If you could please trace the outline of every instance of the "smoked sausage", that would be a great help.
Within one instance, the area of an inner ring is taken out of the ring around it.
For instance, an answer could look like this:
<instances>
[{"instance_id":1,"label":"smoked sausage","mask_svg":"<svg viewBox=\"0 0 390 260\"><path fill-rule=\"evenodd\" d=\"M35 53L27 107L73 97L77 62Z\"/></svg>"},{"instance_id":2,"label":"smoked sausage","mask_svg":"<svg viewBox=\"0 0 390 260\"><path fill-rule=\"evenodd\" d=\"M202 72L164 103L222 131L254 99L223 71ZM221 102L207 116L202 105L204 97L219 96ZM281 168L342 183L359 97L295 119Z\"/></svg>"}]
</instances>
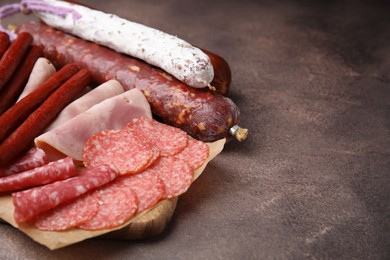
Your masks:
<instances>
[{"instance_id":1,"label":"smoked sausage","mask_svg":"<svg viewBox=\"0 0 390 260\"><path fill-rule=\"evenodd\" d=\"M14 104L18 97L22 92L24 88L28 81L31 72L38 58L42 56L42 49L37 46L32 46L28 53L24 59L15 72L15 76L11 78L4 88L0 93L0 115L6 111L10 107Z\"/></svg>"},{"instance_id":2,"label":"smoked sausage","mask_svg":"<svg viewBox=\"0 0 390 260\"><path fill-rule=\"evenodd\" d=\"M0 32L0 59L6 51L10 45L11 44L9 36L4 32Z\"/></svg>"},{"instance_id":3,"label":"smoked sausage","mask_svg":"<svg viewBox=\"0 0 390 260\"><path fill-rule=\"evenodd\" d=\"M79 71L79 67L73 64L70 64L65 66L46 81L36 90L18 102L0 116L0 143L27 118L41 103L45 101L48 96L55 90L58 88L74 74Z\"/></svg>"},{"instance_id":4,"label":"smoked sausage","mask_svg":"<svg viewBox=\"0 0 390 260\"><path fill-rule=\"evenodd\" d=\"M83 91L85 87L91 83L91 78L89 72L85 70L80 70L64 83L41 104L17 129L0 144L0 166L7 165L21 153L28 148L34 139L36 137L46 128L65 106L71 102Z\"/></svg>"},{"instance_id":5,"label":"smoked sausage","mask_svg":"<svg viewBox=\"0 0 390 260\"><path fill-rule=\"evenodd\" d=\"M28 50L32 41L32 36L28 33L23 33L18 35L16 39L15 39L7 50L2 57L0 61L0 92L12 76L14 72L22 60L25 54Z\"/></svg>"},{"instance_id":6,"label":"smoked sausage","mask_svg":"<svg viewBox=\"0 0 390 260\"><path fill-rule=\"evenodd\" d=\"M236 126L240 123L239 114L239 108L228 98L207 89L198 89L190 87L158 68L149 65L139 60L116 52L93 43L82 40L45 25L30 22L22 24L18 27L17 32L28 32L34 37L34 43L43 47L45 57L52 61L55 66L60 67L70 63L75 63L89 71L96 83L101 83L111 79L116 79L127 89L137 88L141 90L150 104L153 114L166 123L180 128L197 139L210 142L229 137L231 133L240 141L245 139L247 130Z\"/></svg>"}]
</instances>

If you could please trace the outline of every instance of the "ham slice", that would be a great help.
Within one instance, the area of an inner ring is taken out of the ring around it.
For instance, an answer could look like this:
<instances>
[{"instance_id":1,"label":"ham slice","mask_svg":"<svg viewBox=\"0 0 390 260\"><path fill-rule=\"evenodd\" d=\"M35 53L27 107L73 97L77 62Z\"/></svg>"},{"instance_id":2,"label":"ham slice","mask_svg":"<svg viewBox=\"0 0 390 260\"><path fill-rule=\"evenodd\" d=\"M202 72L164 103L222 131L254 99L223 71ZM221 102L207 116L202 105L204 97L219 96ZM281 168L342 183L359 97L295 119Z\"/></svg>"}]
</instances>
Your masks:
<instances>
[{"instance_id":1,"label":"ham slice","mask_svg":"<svg viewBox=\"0 0 390 260\"><path fill-rule=\"evenodd\" d=\"M57 127L39 136L35 140L35 145L45 151L50 160L56 160L68 156L77 161L83 161L82 153L84 145L90 136L98 132L105 130L118 130L122 128L134 118L143 117L152 118L151 110L148 102L140 90L136 89L132 89L114 97L105 100Z\"/></svg>"},{"instance_id":2,"label":"ham slice","mask_svg":"<svg viewBox=\"0 0 390 260\"><path fill-rule=\"evenodd\" d=\"M107 99L120 94L124 92L124 88L118 81L114 80L109 80L80 97L63 109L56 119L45 131L46 132L62 124L92 107L93 106Z\"/></svg>"},{"instance_id":3,"label":"ham slice","mask_svg":"<svg viewBox=\"0 0 390 260\"><path fill-rule=\"evenodd\" d=\"M36 89L49 78L56 72L56 70L54 66L48 59L41 57L35 63L32 71L31 71L29 79L23 91L20 95L17 101L19 101L26 96L31 93Z\"/></svg>"}]
</instances>

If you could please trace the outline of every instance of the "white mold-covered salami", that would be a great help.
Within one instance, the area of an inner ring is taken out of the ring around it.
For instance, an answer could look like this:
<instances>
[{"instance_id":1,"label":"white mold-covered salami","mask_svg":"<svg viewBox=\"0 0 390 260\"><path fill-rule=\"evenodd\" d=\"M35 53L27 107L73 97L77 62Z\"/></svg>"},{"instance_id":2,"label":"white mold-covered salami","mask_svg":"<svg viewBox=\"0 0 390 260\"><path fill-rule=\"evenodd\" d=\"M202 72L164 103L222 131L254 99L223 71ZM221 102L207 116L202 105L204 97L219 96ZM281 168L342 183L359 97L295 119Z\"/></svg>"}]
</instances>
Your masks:
<instances>
[{"instance_id":1,"label":"white mold-covered salami","mask_svg":"<svg viewBox=\"0 0 390 260\"><path fill-rule=\"evenodd\" d=\"M124 53L143 60L164 70L189 85L195 87L200 88L208 86L214 77L214 73L212 65L209 58L204 52L185 41L174 36L138 23L132 22L114 15L91 9L83 6L71 4L62 1L46 0L41 1L52 6L63 8L67 8L74 12L69 12L66 18L45 12L35 12L35 14L47 24L51 26L96 43L106 46L119 52Z\"/></svg>"}]
</instances>

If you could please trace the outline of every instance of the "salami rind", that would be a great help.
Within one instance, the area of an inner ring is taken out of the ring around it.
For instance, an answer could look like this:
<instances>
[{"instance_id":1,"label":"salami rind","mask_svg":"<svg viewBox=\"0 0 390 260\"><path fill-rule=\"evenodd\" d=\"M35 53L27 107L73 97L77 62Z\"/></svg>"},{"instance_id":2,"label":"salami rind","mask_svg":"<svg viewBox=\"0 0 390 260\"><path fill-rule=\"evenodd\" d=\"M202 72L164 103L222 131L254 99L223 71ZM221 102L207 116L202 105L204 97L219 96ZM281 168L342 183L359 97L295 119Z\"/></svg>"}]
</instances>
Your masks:
<instances>
[{"instance_id":1,"label":"salami rind","mask_svg":"<svg viewBox=\"0 0 390 260\"><path fill-rule=\"evenodd\" d=\"M52 162L49 163L43 166L38 167L31 170L16 174L0 178L0 192L16 191L25 188L37 186L46 184L67 179L76 175L76 170L73 161L69 156L67 158Z\"/></svg>"},{"instance_id":2,"label":"salami rind","mask_svg":"<svg viewBox=\"0 0 390 260\"><path fill-rule=\"evenodd\" d=\"M165 193L165 188L164 184L161 179L156 172L150 169L148 169L140 173L135 175L125 176L116 181L120 184L126 186L130 188L134 191L137 196L138 200L138 209L137 214L151 208L159 201L162 199Z\"/></svg>"},{"instance_id":3,"label":"salami rind","mask_svg":"<svg viewBox=\"0 0 390 260\"><path fill-rule=\"evenodd\" d=\"M10 164L6 166L0 167L0 177L7 176L18 173L30 170L44 165L48 163L49 163L48 157L47 156L45 152L41 149L33 147L29 150L23 155L12 162Z\"/></svg>"},{"instance_id":4,"label":"salami rind","mask_svg":"<svg viewBox=\"0 0 390 260\"><path fill-rule=\"evenodd\" d=\"M132 120L126 127L132 130L137 132L142 135L146 138L150 139L153 144L160 150L160 156L171 156L177 154L183 150L187 146L188 140L188 135L183 131L175 127L170 126L159 122L155 120L146 118L138 118Z\"/></svg>"},{"instance_id":5,"label":"salami rind","mask_svg":"<svg viewBox=\"0 0 390 260\"><path fill-rule=\"evenodd\" d=\"M115 179L118 175L118 171L112 167L107 165L102 165L98 167L84 170L81 175L64 180L18 192L12 194L14 209L14 218L16 223L21 223L30 219L38 215L59 205L67 202L86 193L104 185Z\"/></svg>"},{"instance_id":6,"label":"salami rind","mask_svg":"<svg viewBox=\"0 0 390 260\"><path fill-rule=\"evenodd\" d=\"M155 155L158 151L150 147L149 142L145 142L143 137L136 134L135 132L124 129L120 130L110 130L102 131L89 138L84 147L83 155L85 167L95 167L104 164L110 164L115 166L121 174L133 174L141 172L145 169L159 156Z\"/></svg>"},{"instance_id":7,"label":"salami rind","mask_svg":"<svg viewBox=\"0 0 390 260\"><path fill-rule=\"evenodd\" d=\"M99 209L99 205L100 197L98 192L94 190L94 192L86 194L81 197L59 206L36 217L32 223L35 227L41 230L48 231L62 231L71 229L87 222L93 218L97 213Z\"/></svg>"},{"instance_id":8,"label":"salami rind","mask_svg":"<svg viewBox=\"0 0 390 260\"><path fill-rule=\"evenodd\" d=\"M194 172L188 164L188 163L184 161L174 157L160 157L151 167L159 176L163 182L165 187L165 193L163 198L167 199L178 196L182 194L187 191L191 184L193 180L194 176Z\"/></svg>"},{"instance_id":9,"label":"salami rind","mask_svg":"<svg viewBox=\"0 0 390 260\"><path fill-rule=\"evenodd\" d=\"M175 156L175 157L184 161L188 163L190 167L194 170L198 169L207 159L209 157L210 151L209 146L205 143L201 141L197 140L193 138L189 138L186 148L176 155Z\"/></svg>"},{"instance_id":10,"label":"salami rind","mask_svg":"<svg viewBox=\"0 0 390 260\"><path fill-rule=\"evenodd\" d=\"M79 226L79 228L86 230L99 230L113 228L119 226L127 221L136 214L137 211L138 199L134 191L128 187L120 185L116 183L108 185L103 188L98 190L101 200L99 210L97 214L88 222Z\"/></svg>"}]
</instances>

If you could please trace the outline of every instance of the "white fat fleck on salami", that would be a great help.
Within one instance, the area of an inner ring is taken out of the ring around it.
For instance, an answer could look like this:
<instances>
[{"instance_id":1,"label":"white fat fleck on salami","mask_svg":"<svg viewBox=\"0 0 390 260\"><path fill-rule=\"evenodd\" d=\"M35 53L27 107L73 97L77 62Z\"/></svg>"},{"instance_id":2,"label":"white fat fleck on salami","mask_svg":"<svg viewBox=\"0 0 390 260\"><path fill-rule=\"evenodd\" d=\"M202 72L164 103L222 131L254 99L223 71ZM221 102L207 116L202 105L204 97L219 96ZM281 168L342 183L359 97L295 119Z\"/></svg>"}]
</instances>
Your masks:
<instances>
[{"instance_id":1,"label":"white fat fleck on salami","mask_svg":"<svg viewBox=\"0 0 390 260\"><path fill-rule=\"evenodd\" d=\"M97 213L99 209L99 203L100 197L99 193L96 191L84 195L69 202L65 204L59 206L36 217L32 222L35 227L41 230L48 231L62 231L71 229L87 222L93 218Z\"/></svg>"},{"instance_id":2,"label":"white fat fleck on salami","mask_svg":"<svg viewBox=\"0 0 390 260\"><path fill-rule=\"evenodd\" d=\"M137 210L138 200L136 195L134 191L128 187L112 183L99 190L99 194L101 199L99 210L97 214L89 221L79 226L79 228L86 230L97 230L113 228L119 226L127 221L136 214Z\"/></svg>"},{"instance_id":3,"label":"white fat fleck on salami","mask_svg":"<svg viewBox=\"0 0 390 260\"><path fill-rule=\"evenodd\" d=\"M18 173L30 170L40 166L42 166L48 163L49 163L48 157L47 156L45 152L41 149L33 147L23 155L12 162L9 165L0 167L0 177L7 176Z\"/></svg>"},{"instance_id":4,"label":"white fat fleck on salami","mask_svg":"<svg viewBox=\"0 0 390 260\"><path fill-rule=\"evenodd\" d=\"M101 166L85 170L80 174L74 177L64 180L18 192L13 193L12 195L14 207L14 216L16 223L21 223L34 217L61 204L65 203L86 193L104 185L112 181L118 176L118 172L112 167L108 165L101 165ZM85 188L82 190L76 188L81 185Z\"/></svg>"},{"instance_id":5,"label":"white fat fleck on salami","mask_svg":"<svg viewBox=\"0 0 390 260\"><path fill-rule=\"evenodd\" d=\"M66 179L76 175L76 170L73 161L69 156L67 158L52 162L42 166L20 173L0 178L0 192L14 191L30 187L38 186Z\"/></svg>"},{"instance_id":6,"label":"white fat fleck on salami","mask_svg":"<svg viewBox=\"0 0 390 260\"><path fill-rule=\"evenodd\" d=\"M163 182L165 187L164 199L167 199L178 196L182 194L187 191L191 184L193 180L193 176L194 172L188 164L184 161L174 157L160 157L150 168L157 173Z\"/></svg>"},{"instance_id":7,"label":"white fat fleck on salami","mask_svg":"<svg viewBox=\"0 0 390 260\"><path fill-rule=\"evenodd\" d=\"M187 146L188 140L188 136L185 132L178 128L161 123L155 120L142 117L143 118L137 118L132 120L126 127L142 135L150 140L160 151L160 156L171 156L177 154L183 150Z\"/></svg>"},{"instance_id":8,"label":"white fat fleck on salami","mask_svg":"<svg viewBox=\"0 0 390 260\"><path fill-rule=\"evenodd\" d=\"M163 182L156 172L150 169L147 169L141 173L135 175L125 176L117 180L117 182L126 186L132 189L136 193L138 200L138 213L142 212L153 207L156 203L162 199L165 193L165 187Z\"/></svg>"},{"instance_id":9,"label":"white fat fleck on salami","mask_svg":"<svg viewBox=\"0 0 390 260\"><path fill-rule=\"evenodd\" d=\"M175 157L187 162L192 169L195 170L199 168L207 159L210 153L210 151L209 146L205 143L201 141L197 140L193 138L189 138L188 143L185 149L176 155L175 156Z\"/></svg>"},{"instance_id":10,"label":"white fat fleck on salami","mask_svg":"<svg viewBox=\"0 0 390 260\"><path fill-rule=\"evenodd\" d=\"M127 129L120 130L108 130L100 132L92 136L85 144L83 153L84 163L86 167L95 167L104 164L110 164L115 166L121 174L133 174L141 172L153 162L158 156L158 150L151 148L148 143L145 143L143 137L138 135L132 131L127 131Z\"/></svg>"},{"instance_id":11,"label":"white fat fleck on salami","mask_svg":"<svg viewBox=\"0 0 390 260\"><path fill-rule=\"evenodd\" d=\"M46 24L70 33L86 40L92 41L110 48L117 51L143 60L153 65L161 68L187 84L194 87L201 88L208 86L211 82L214 76L213 67L208 56L204 52L185 41L177 37L149 27L123 19L115 15L60 1L44 0L47 4L74 9L81 17L78 19L74 19L72 13L68 14L65 19L59 16L43 12L35 12L37 16L43 20Z\"/></svg>"}]
</instances>

